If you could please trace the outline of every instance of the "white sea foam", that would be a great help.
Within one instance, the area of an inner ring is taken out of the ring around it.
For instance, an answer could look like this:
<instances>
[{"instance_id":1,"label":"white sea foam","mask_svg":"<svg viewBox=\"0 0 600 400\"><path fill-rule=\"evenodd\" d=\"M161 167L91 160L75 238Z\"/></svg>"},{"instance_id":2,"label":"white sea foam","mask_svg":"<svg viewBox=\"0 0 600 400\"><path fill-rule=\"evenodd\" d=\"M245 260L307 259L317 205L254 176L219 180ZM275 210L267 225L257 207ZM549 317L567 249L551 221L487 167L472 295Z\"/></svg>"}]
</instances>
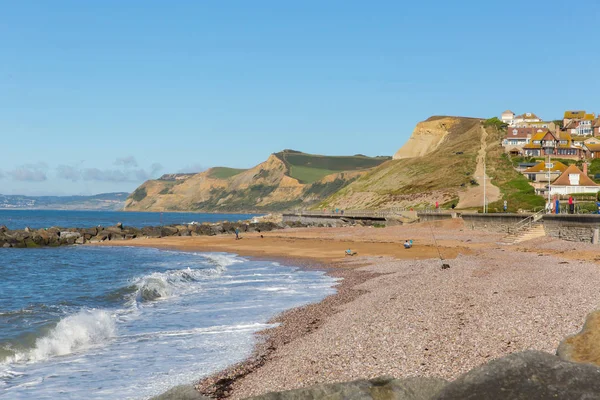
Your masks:
<instances>
[{"instance_id":1,"label":"white sea foam","mask_svg":"<svg viewBox=\"0 0 600 400\"><path fill-rule=\"evenodd\" d=\"M115 335L115 324L114 317L105 310L82 310L76 314L63 318L47 335L37 339L34 348L28 351L17 353L8 361L15 362L35 362L45 360L54 356L62 356L97 345L105 343Z\"/></svg>"}]
</instances>

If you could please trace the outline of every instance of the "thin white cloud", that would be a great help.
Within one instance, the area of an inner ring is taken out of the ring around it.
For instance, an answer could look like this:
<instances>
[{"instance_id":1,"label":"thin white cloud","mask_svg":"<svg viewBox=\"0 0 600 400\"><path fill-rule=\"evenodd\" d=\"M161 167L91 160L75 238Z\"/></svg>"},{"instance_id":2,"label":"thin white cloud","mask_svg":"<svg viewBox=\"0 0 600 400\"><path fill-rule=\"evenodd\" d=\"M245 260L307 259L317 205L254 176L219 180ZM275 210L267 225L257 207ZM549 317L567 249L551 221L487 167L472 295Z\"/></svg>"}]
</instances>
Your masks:
<instances>
[{"instance_id":1,"label":"thin white cloud","mask_svg":"<svg viewBox=\"0 0 600 400\"><path fill-rule=\"evenodd\" d=\"M131 168L139 166L134 156L126 156L128 157L123 157L115 159L114 165L126 167L124 168Z\"/></svg>"},{"instance_id":2,"label":"thin white cloud","mask_svg":"<svg viewBox=\"0 0 600 400\"><path fill-rule=\"evenodd\" d=\"M56 173L57 177L62 179L69 180L76 182L81 179L81 168L77 166L63 165L59 165L56 169Z\"/></svg>"},{"instance_id":3,"label":"thin white cloud","mask_svg":"<svg viewBox=\"0 0 600 400\"><path fill-rule=\"evenodd\" d=\"M59 165L56 169L56 176L59 178L69 180L76 182L80 180L86 181L109 182L116 183L129 182L138 183L155 177L163 168L161 164L157 163L153 163L149 169L138 168L137 170L130 167L137 166L134 156L129 157L121 158L117 158L113 164L122 166L122 168L105 169L93 168L82 168L81 166L65 165Z\"/></svg>"},{"instance_id":4,"label":"thin white cloud","mask_svg":"<svg viewBox=\"0 0 600 400\"><path fill-rule=\"evenodd\" d=\"M47 171L48 167L46 163L41 162L36 164L26 164L19 166L13 170L7 171L8 176L10 176L13 180L17 181L32 182L41 182L47 180Z\"/></svg>"}]
</instances>

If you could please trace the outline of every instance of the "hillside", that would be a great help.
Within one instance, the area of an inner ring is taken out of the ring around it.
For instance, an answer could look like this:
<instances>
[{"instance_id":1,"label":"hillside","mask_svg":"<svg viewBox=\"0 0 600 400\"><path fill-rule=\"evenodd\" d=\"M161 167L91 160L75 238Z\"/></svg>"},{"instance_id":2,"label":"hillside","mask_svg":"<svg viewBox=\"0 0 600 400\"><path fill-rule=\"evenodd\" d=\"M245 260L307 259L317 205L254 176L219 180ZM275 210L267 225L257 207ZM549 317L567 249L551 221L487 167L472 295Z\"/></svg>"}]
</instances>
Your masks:
<instances>
[{"instance_id":1,"label":"hillside","mask_svg":"<svg viewBox=\"0 0 600 400\"><path fill-rule=\"evenodd\" d=\"M454 204L460 209L482 210L484 195L483 184L484 166L486 178L485 191L489 211L500 212L506 199L510 213L522 210L537 210L545 204L543 198L535 194L525 177L513 168L501 145L501 141L506 135L505 130L480 119L460 117L442 117L436 116L418 124L410 139L394 156L394 160L380 165L320 203L316 207L351 209L376 209L400 207L423 208L433 208L436 201L445 209Z\"/></svg>"},{"instance_id":2,"label":"hillside","mask_svg":"<svg viewBox=\"0 0 600 400\"><path fill-rule=\"evenodd\" d=\"M125 210L132 211L242 211L281 210L297 207L309 207L336 192L373 168L391 159L390 157L342 156L331 156L313 155L291 150L286 150L273 154L264 162L250 169L238 169L223 167L216 167L197 174L166 175L157 180L147 181L135 190L126 201Z\"/></svg>"},{"instance_id":3,"label":"hillside","mask_svg":"<svg viewBox=\"0 0 600 400\"><path fill-rule=\"evenodd\" d=\"M0 195L0 209L41 209L64 210L120 210L124 205L126 199L129 194L124 192L119 192L115 193L106 193L88 196L35 196L13 195Z\"/></svg>"},{"instance_id":4,"label":"hillside","mask_svg":"<svg viewBox=\"0 0 600 400\"><path fill-rule=\"evenodd\" d=\"M362 209L404 207L424 207L433 205L437 201L441 204L458 201L459 193L477 185L480 178L475 175L478 154L482 146L481 120L474 118L436 116L418 124L408 142L395 154L394 159L375 168L318 205L320 207L335 207L345 209Z\"/></svg>"}]
</instances>

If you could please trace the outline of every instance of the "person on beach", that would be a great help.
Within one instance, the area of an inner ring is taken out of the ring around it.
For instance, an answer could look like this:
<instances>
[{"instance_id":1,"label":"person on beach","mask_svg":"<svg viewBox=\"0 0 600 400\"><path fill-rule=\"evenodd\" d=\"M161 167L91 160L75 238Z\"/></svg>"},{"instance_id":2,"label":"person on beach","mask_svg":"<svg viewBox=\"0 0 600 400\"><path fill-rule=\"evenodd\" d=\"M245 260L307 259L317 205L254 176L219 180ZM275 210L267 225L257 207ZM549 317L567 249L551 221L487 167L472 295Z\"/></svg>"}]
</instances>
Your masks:
<instances>
[{"instance_id":1,"label":"person on beach","mask_svg":"<svg viewBox=\"0 0 600 400\"><path fill-rule=\"evenodd\" d=\"M236 228L235 230L235 234L236 238L234 239L239 240L239 228Z\"/></svg>"},{"instance_id":2,"label":"person on beach","mask_svg":"<svg viewBox=\"0 0 600 400\"><path fill-rule=\"evenodd\" d=\"M439 212L439 203L437 200L435 203L435 208L436 212Z\"/></svg>"},{"instance_id":3,"label":"person on beach","mask_svg":"<svg viewBox=\"0 0 600 400\"><path fill-rule=\"evenodd\" d=\"M412 246L412 240L406 240L404 243L404 248L406 249L410 249Z\"/></svg>"},{"instance_id":4,"label":"person on beach","mask_svg":"<svg viewBox=\"0 0 600 400\"><path fill-rule=\"evenodd\" d=\"M574 201L572 196L569 196L568 202L569 206L569 214L574 214Z\"/></svg>"}]
</instances>

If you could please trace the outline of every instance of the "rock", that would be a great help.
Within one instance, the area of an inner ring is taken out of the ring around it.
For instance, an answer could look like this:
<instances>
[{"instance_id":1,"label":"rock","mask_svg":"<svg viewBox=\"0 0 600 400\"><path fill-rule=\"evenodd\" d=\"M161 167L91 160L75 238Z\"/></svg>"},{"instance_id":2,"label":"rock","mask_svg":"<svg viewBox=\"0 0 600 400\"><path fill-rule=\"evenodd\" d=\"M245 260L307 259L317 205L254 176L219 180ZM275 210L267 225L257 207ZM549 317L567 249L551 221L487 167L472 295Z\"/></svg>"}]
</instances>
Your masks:
<instances>
[{"instance_id":1,"label":"rock","mask_svg":"<svg viewBox=\"0 0 600 400\"><path fill-rule=\"evenodd\" d=\"M177 386L160 395L151 398L150 400L211 400L210 398L203 396L190 385L180 385L182 386Z\"/></svg>"},{"instance_id":2,"label":"rock","mask_svg":"<svg viewBox=\"0 0 600 400\"><path fill-rule=\"evenodd\" d=\"M80 236L80 237L76 239L75 244L84 244L85 242L85 238L84 236Z\"/></svg>"},{"instance_id":3,"label":"rock","mask_svg":"<svg viewBox=\"0 0 600 400\"><path fill-rule=\"evenodd\" d=\"M178 234L178 229L174 227L170 226L164 226L160 228L161 235L162 237L175 236Z\"/></svg>"},{"instance_id":4,"label":"rock","mask_svg":"<svg viewBox=\"0 0 600 400\"><path fill-rule=\"evenodd\" d=\"M76 239L82 236L81 235L79 232L63 231L59 235L61 239L69 240L67 239Z\"/></svg>"},{"instance_id":5,"label":"rock","mask_svg":"<svg viewBox=\"0 0 600 400\"><path fill-rule=\"evenodd\" d=\"M160 227L156 227L148 226L142 228L141 231L142 236L154 238L157 238L161 236L161 231Z\"/></svg>"},{"instance_id":6,"label":"rock","mask_svg":"<svg viewBox=\"0 0 600 400\"><path fill-rule=\"evenodd\" d=\"M584 326L580 332L565 339L561 342L557 350L557 355L563 360L568 361L586 363L591 363L600 366L600 310L591 312L587 317Z\"/></svg>"},{"instance_id":7,"label":"rock","mask_svg":"<svg viewBox=\"0 0 600 400\"><path fill-rule=\"evenodd\" d=\"M250 398L254 400L293 400L324 399L339 400L343 399L354 400L370 399L381 400L395 399L400 400L427 400L435 397L447 383L444 379L432 378L415 378L395 379L391 377L380 377L369 380L360 380L342 383L324 384L283 392L275 392Z\"/></svg>"},{"instance_id":8,"label":"rock","mask_svg":"<svg viewBox=\"0 0 600 400\"><path fill-rule=\"evenodd\" d=\"M9 229L4 225L0 225L0 233L3 233L9 231Z\"/></svg>"},{"instance_id":9,"label":"rock","mask_svg":"<svg viewBox=\"0 0 600 400\"><path fill-rule=\"evenodd\" d=\"M435 399L439 400L450 399L497 399L526 400L559 399L563 400L576 399L600 399L600 368L592 365L568 362L550 354L539 351L525 351L494 360L484 365L473 369L445 386Z\"/></svg>"},{"instance_id":10,"label":"rock","mask_svg":"<svg viewBox=\"0 0 600 400\"><path fill-rule=\"evenodd\" d=\"M12 246L8 243L5 243L1 246L4 248L9 248Z\"/></svg>"}]
</instances>

